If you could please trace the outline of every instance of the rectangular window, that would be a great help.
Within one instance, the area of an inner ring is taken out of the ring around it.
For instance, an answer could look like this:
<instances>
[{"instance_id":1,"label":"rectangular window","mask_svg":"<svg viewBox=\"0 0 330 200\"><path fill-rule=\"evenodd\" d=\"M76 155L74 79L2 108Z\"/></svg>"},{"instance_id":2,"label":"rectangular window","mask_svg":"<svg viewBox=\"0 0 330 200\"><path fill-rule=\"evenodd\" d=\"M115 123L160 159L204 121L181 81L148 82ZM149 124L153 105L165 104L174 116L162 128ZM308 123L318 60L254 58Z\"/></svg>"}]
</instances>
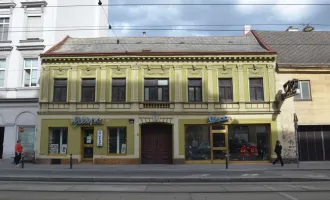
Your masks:
<instances>
[{"instance_id":1,"label":"rectangular window","mask_svg":"<svg viewBox=\"0 0 330 200\"><path fill-rule=\"evenodd\" d=\"M56 102L66 102L67 98L67 79L54 79L54 90L53 101Z\"/></svg>"},{"instance_id":2,"label":"rectangular window","mask_svg":"<svg viewBox=\"0 0 330 200\"><path fill-rule=\"evenodd\" d=\"M42 28L41 16L28 16L27 21L27 26L26 39L38 39L42 38Z\"/></svg>"},{"instance_id":3,"label":"rectangular window","mask_svg":"<svg viewBox=\"0 0 330 200\"><path fill-rule=\"evenodd\" d=\"M39 78L40 77L39 62L37 58L32 58L34 59L24 59L24 72L23 77L24 83L24 87L33 87L38 86Z\"/></svg>"},{"instance_id":4,"label":"rectangular window","mask_svg":"<svg viewBox=\"0 0 330 200\"><path fill-rule=\"evenodd\" d=\"M232 79L230 78L226 78L222 79L219 79L218 83L219 85L219 101L222 102L233 102L233 92Z\"/></svg>"},{"instance_id":5,"label":"rectangular window","mask_svg":"<svg viewBox=\"0 0 330 200\"><path fill-rule=\"evenodd\" d=\"M0 59L0 88L4 87L5 81L6 64L6 59Z\"/></svg>"},{"instance_id":6,"label":"rectangular window","mask_svg":"<svg viewBox=\"0 0 330 200\"><path fill-rule=\"evenodd\" d=\"M300 94L294 96L294 100L311 100L311 96L310 81L306 81L308 80L304 81L299 81L298 85L298 89L300 89Z\"/></svg>"},{"instance_id":7,"label":"rectangular window","mask_svg":"<svg viewBox=\"0 0 330 200\"><path fill-rule=\"evenodd\" d=\"M168 102L169 100L169 83L168 79L145 79L144 82L144 100L147 101L163 101Z\"/></svg>"},{"instance_id":8,"label":"rectangular window","mask_svg":"<svg viewBox=\"0 0 330 200\"><path fill-rule=\"evenodd\" d=\"M95 102L95 86L96 82L94 78L90 78L86 79L82 79L81 99L82 102Z\"/></svg>"},{"instance_id":9,"label":"rectangular window","mask_svg":"<svg viewBox=\"0 0 330 200\"><path fill-rule=\"evenodd\" d=\"M127 143L127 139L126 128L109 128L108 143L108 153L111 154L126 154Z\"/></svg>"},{"instance_id":10,"label":"rectangular window","mask_svg":"<svg viewBox=\"0 0 330 200\"><path fill-rule=\"evenodd\" d=\"M263 84L263 79L261 78L250 78L249 80L250 96L250 101L264 101L264 97Z\"/></svg>"},{"instance_id":11,"label":"rectangular window","mask_svg":"<svg viewBox=\"0 0 330 200\"><path fill-rule=\"evenodd\" d=\"M188 79L188 98L189 102L201 102L202 100L202 79Z\"/></svg>"},{"instance_id":12,"label":"rectangular window","mask_svg":"<svg viewBox=\"0 0 330 200\"><path fill-rule=\"evenodd\" d=\"M185 132L185 159L188 160L210 160L211 158L211 153L210 126L208 125L186 125Z\"/></svg>"},{"instance_id":13,"label":"rectangular window","mask_svg":"<svg viewBox=\"0 0 330 200\"><path fill-rule=\"evenodd\" d=\"M68 129L66 128L50 128L49 147L49 153L52 154L67 154L68 135Z\"/></svg>"},{"instance_id":14,"label":"rectangular window","mask_svg":"<svg viewBox=\"0 0 330 200\"><path fill-rule=\"evenodd\" d=\"M6 41L8 40L9 26L9 18L0 18L0 41Z\"/></svg>"},{"instance_id":15,"label":"rectangular window","mask_svg":"<svg viewBox=\"0 0 330 200\"><path fill-rule=\"evenodd\" d=\"M126 100L126 79L124 78L116 78L112 79L112 101L123 102L127 101Z\"/></svg>"}]
</instances>

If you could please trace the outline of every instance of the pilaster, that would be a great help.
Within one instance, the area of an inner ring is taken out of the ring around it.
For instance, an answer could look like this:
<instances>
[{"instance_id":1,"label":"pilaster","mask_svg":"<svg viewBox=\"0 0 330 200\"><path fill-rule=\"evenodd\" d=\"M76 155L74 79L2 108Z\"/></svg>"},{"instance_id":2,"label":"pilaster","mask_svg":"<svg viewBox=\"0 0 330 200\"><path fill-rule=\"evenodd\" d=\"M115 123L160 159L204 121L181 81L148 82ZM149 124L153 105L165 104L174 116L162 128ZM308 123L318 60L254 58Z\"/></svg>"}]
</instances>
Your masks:
<instances>
[{"instance_id":1,"label":"pilaster","mask_svg":"<svg viewBox=\"0 0 330 200\"><path fill-rule=\"evenodd\" d=\"M45 67L44 67L42 72L43 76L42 74L43 81L41 82L43 83L42 88L42 102L46 102L48 101L49 91L49 76L50 78L49 72L49 68Z\"/></svg>"},{"instance_id":2,"label":"pilaster","mask_svg":"<svg viewBox=\"0 0 330 200\"><path fill-rule=\"evenodd\" d=\"M239 83L239 102L245 102L245 91L244 76L244 70L242 65L238 65L237 67Z\"/></svg>"},{"instance_id":3,"label":"pilaster","mask_svg":"<svg viewBox=\"0 0 330 200\"><path fill-rule=\"evenodd\" d=\"M100 102L105 102L106 100L105 101L106 91L106 78L107 72L106 74L107 67L105 66L101 66L100 68L101 72L100 83Z\"/></svg>"},{"instance_id":4,"label":"pilaster","mask_svg":"<svg viewBox=\"0 0 330 200\"><path fill-rule=\"evenodd\" d=\"M71 96L70 103L71 103L70 106L70 111L76 111L76 104L75 104L77 101L77 88L76 84L78 76L77 78L77 65L74 65L73 67L72 65L71 81L69 81L71 85L71 93L70 98Z\"/></svg>"},{"instance_id":5,"label":"pilaster","mask_svg":"<svg viewBox=\"0 0 330 200\"><path fill-rule=\"evenodd\" d=\"M268 72L269 88L269 98L270 102L274 101L275 99L275 88L274 90L275 86L274 71L274 65L272 64L268 64L270 65L267 65Z\"/></svg>"},{"instance_id":6,"label":"pilaster","mask_svg":"<svg viewBox=\"0 0 330 200\"><path fill-rule=\"evenodd\" d=\"M214 98L213 83L213 70L212 66L207 65L209 66L206 67L207 71L207 82L208 80L207 85L209 87L205 88L208 90L208 102L214 102Z\"/></svg>"},{"instance_id":7,"label":"pilaster","mask_svg":"<svg viewBox=\"0 0 330 200\"><path fill-rule=\"evenodd\" d=\"M175 67L174 65L175 75L175 102L182 102L182 66L180 66L176 65Z\"/></svg>"},{"instance_id":8,"label":"pilaster","mask_svg":"<svg viewBox=\"0 0 330 200\"><path fill-rule=\"evenodd\" d=\"M132 65L131 78L132 81L131 82L132 85L131 86L132 90L131 88L131 95L132 97L131 102L138 102L138 89L139 83L138 85L139 79L138 81L139 76L139 72L138 74L139 69L138 65Z\"/></svg>"}]
</instances>

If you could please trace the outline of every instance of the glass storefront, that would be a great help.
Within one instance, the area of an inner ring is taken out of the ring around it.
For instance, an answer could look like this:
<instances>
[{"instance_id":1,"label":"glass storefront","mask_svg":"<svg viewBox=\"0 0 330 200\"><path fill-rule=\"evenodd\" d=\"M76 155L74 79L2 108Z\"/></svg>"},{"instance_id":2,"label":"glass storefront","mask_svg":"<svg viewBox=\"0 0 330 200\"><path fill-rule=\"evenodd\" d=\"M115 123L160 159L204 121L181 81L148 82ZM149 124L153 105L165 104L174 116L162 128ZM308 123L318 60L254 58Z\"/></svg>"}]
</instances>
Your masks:
<instances>
[{"instance_id":1,"label":"glass storefront","mask_svg":"<svg viewBox=\"0 0 330 200\"><path fill-rule=\"evenodd\" d=\"M20 140L23 147L25 153L34 153L34 149L35 133L35 128L33 127L18 127L18 140Z\"/></svg>"},{"instance_id":2,"label":"glass storefront","mask_svg":"<svg viewBox=\"0 0 330 200\"><path fill-rule=\"evenodd\" d=\"M229 153L229 161L268 161L270 158L269 152L270 136L270 125L212 125L186 125L185 142L185 157L187 161L215 160L223 161L225 160L227 152Z\"/></svg>"},{"instance_id":3,"label":"glass storefront","mask_svg":"<svg viewBox=\"0 0 330 200\"><path fill-rule=\"evenodd\" d=\"M237 125L233 126L229 126L228 134L229 140L229 159L233 161L268 161L270 158L269 152L270 146L269 148L270 141L269 126L265 125Z\"/></svg>"}]
</instances>

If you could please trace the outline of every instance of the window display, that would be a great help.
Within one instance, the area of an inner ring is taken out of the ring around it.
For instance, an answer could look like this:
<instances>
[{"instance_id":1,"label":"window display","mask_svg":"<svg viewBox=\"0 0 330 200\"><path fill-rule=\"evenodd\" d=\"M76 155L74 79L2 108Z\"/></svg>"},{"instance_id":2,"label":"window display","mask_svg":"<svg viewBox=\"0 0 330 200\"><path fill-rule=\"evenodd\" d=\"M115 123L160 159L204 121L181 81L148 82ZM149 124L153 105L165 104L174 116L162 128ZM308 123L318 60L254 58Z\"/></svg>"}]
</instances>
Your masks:
<instances>
[{"instance_id":1,"label":"window display","mask_svg":"<svg viewBox=\"0 0 330 200\"><path fill-rule=\"evenodd\" d=\"M270 138L269 135L269 126L265 125L240 125L236 126L229 126L229 159L232 161L245 161L270 160L269 149Z\"/></svg>"},{"instance_id":2,"label":"window display","mask_svg":"<svg viewBox=\"0 0 330 200\"><path fill-rule=\"evenodd\" d=\"M66 128L50 128L49 147L49 153L52 154L67 154L68 135L68 129Z\"/></svg>"},{"instance_id":3,"label":"window display","mask_svg":"<svg viewBox=\"0 0 330 200\"><path fill-rule=\"evenodd\" d=\"M185 148L186 160L210 160L211 158L210 134L209 126L210 125L187 125L186 127L185 140Z\"/></svg>"}]
</instances>

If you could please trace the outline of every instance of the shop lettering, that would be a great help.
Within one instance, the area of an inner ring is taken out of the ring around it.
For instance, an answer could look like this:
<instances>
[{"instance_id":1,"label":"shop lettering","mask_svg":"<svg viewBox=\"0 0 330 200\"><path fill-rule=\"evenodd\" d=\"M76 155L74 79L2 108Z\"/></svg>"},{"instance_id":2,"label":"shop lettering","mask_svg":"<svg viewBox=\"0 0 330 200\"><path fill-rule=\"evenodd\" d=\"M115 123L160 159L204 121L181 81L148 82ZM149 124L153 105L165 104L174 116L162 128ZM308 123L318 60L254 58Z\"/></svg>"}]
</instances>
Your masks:
<instances>
[{"instance_id":1,"label":"shop lettering","mask_svg":"<svg viewBox=\"0 0 330 200\"><path fill-rule=\"evenodd\" d=\"M102 130L98 130L97 133L97 145L98 147L102 147L103 145L103 131Z\"/></svg>"},{"instance_id":2,"label":"shop lettering","mask_svg":"<svg viewBox=\"0 0 330 200\"><path fill-rule=\"evenodd\" d=\"M96 125L100 125L102 123L102 119L98 118L94 118L82 117L75 117L72 123L74 127L78 126L79 125L91 125L89 126Z\"/></svg>"},{"instance_id":3,"label":"shop lettering","mask_svg":"<svg viewBox=\"0 0 330 200\"><path fill-rule=\"evenodd\" d=\"M208 119L208 123L217 123L226 122L230 121L230 117L226 116L218 117L218 118L215 116L210 115Z\"/></svg>"}]
</instances>

